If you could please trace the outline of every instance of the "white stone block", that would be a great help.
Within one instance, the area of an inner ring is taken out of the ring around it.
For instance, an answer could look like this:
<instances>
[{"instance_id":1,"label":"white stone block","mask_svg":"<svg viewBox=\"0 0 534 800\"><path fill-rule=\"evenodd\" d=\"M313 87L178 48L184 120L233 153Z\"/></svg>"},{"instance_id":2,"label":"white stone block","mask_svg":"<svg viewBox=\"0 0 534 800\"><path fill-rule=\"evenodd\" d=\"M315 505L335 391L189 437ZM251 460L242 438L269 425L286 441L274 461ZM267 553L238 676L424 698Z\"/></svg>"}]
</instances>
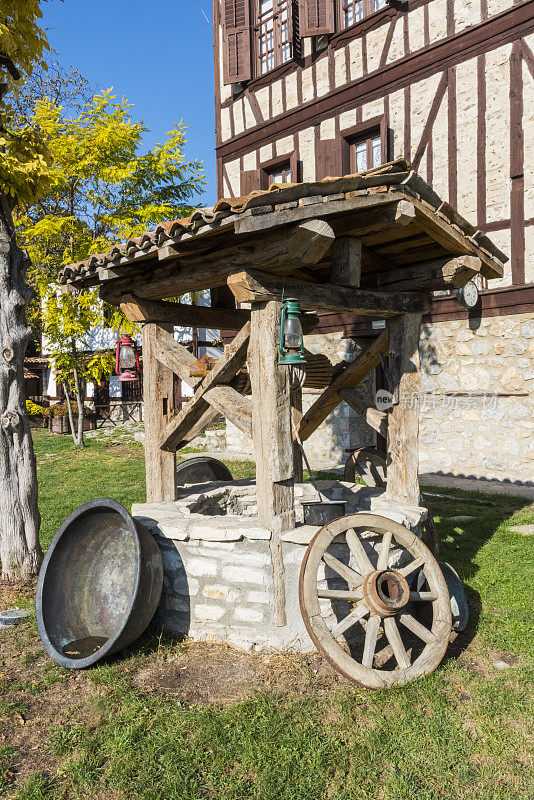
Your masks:
<instances>
[{"instance_id":1,"label":"white stone block","mask_svg":"<svg viewBox=\"0 0 534 800\"><path fill-rule=\"evenodd\" d=\"M251 590L247 592L245 599L247 603L270 604L271 600L269 594L265 592L256 590Z\"/></svg>"},{"instance_id":2,"label":"white stone block","mask_svg":"<svg viewBox=\"0 0 534 800\"><path fill-rule=\"evenodd\" d=\"M264 572L258 569L254 569L243 566L230 566L223 568L222 573L223 579L231 583L251 583L260 585L264 585L266 582L266 576Z\"/></svg>"},{"instance_id":3,"label":"white stone block","mask_svg":"<svg viewBox=\"0 0 534 800\"><path fill-rule=\"evenodd\" d=\"M244 622L258 623L263 621L264 616L262 611L255 609L244 607L239 607L235 609L234 614L235 619Z\"/></svg>"},{"instance_id":4,"label":"white stone block","mask_svg":"<svg viewBox=\"0 0 534 800\"><path fill-rule=\"evenodd\" d=\"M223 607L212 604L196 604L193 611L195 619L210 621L219 621L224 616L226 609Z\"/></svg>"},{"instance_id":5,"label":"white stone block","mask_svg":"<svg viewBox=\"0 0 534 800\"><path fill-rule=\"evenodd\" d=\"M237 541L243 538L242 532L238 527L204 525L196 524L192 526L190 534L191 538L207 541L220 542L232 542Z\"/></svg>"},{"instance_id":6,"label":"white stone block","mask_svg":"<svg viewBox=\"0 0 534 800\"><path fill-rule=\"evenodd\" d=\"M204 587L202 591L202 596L215 600L225 601L229 603L236 603L240 601L242 597L241 591L235 588L221 584L211 584Z\"/></svg>"},{"instance_id":7,"label":"white stone block","mask_svg":"<svg viewBox=\"0 0 534 800\"><path fill-rule=\"evenodd\" d=\"M213 576L217 574L217 563L214 561L206 558L198 557L194 557L187 560L185 567L187 575L192 575L198 577L209 576Z\"/></svg>"}]
</instances>

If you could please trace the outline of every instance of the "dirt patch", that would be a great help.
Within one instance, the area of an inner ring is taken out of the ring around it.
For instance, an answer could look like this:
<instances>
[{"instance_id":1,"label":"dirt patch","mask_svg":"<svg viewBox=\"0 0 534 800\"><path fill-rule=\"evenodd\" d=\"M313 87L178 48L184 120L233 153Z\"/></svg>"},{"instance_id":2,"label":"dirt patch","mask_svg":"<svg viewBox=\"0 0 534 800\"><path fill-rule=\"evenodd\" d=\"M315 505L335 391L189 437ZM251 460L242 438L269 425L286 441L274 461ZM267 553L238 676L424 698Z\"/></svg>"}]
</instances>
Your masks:
<instances>
[{"instance_id":1,"label":"dirt patch","mask_svg":"<svg viewBox=\"0 0 534 800\"><path fill-rule=\"evenodd\" d=\"M163 660L157 655L150 657L134 675L133 684L145 692L173 695L189 705L206 705L228 706L246 699L260 691L267 691L292 697L317 695L327 692L337 685L351 686L348 682L331 669L320 657L313 654L305 656L279 653L270 657L246 654L228 646L199 643L190 643L179 653Z\"/></svg>"}]
</instances>

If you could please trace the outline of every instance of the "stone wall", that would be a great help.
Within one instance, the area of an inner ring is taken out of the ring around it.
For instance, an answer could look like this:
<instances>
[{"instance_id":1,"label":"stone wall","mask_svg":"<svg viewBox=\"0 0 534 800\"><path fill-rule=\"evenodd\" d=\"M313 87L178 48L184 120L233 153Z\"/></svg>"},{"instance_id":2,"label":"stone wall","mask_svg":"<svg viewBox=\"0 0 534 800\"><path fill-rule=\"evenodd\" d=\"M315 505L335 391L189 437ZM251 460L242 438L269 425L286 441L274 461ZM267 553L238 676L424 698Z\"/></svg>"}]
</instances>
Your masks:
<instances>
[{"instance_id":1,"label":"stone wall","mask_svg":"<svg viewBox=\"0 0 534 800\"><path fill-rule=\"evenodd\" d=\"M375 444L377 436L346 403L342 402L320 426L305 444L307 454L314 454L314 465L327 465L339 460L345 449L351 447L355 448ZM345 360L352 361L361 349L360 345L352 339L343 338L342 332L325 335L311 335L305 337L305 347L314 354L324 353L334 365ZM229 452L249 454L253 458L254 452L252 440L244 436L232 423L226 422L226 447ZM321 394L321 390L303 389L303 411L307 410ZM374 394L374 379L370 378L364 385L364 390L370 394Z\"/></svg>"},{"instance_id":2,"label":"stone wall","mask_svg":"<svg viewBox=\"0 0 534 800\"><path fill-rule=\"evenodd\" d=\"M505 317L489 317L469 324L465 321L448 321L424 327L421 343L423 399L421 413L420 448L420 471L430 473L441 472L446 474L534 484L534 319L532 313Z\"/></svg>"},{"instance_id":3,"label":"stone wall","mask_svg":"<svg viewBox=\"0 0 534 800\"><path fill-rule=\"evenodd\" d=\"M163 593L155 619L156 624L173 635L186 635L198 641L223 641L245 650L290 650L307 652L315 649L308 635L301 617L298 596L299 573L305 551L319 527L303 524L303 501L318 499L311 483L297 484L295 490L296 528L281 535L285 575L287 626L273 626L274 597L270 548L270 532L258 522L254 481L239 480L229 483L182 487L176 503L135 504L131 514L154 534L162 555L164 571ZM367 510L393 519L421 535L421 524L426 517L427 509L411 506L393 507L385 501L383 491L337 481L323 481L319 483L322 493L330 500L345 500L347 513Z\"/></svg>"},{"instance_id":4,"label":"stone wall","mask_svg":"<svg viewBox=\"0 0 534 800\"><path fill-rule=\"evenodd\" d=\"M532 314L519 315L486 318L469 323L464 320L443 322L424 326L421 340L422 382L420 445L420 472L437 473L534 484L534 319ZM376 436L353 410L343 402L307 441L305 450L315 465L340 463L346 459L345 448L375 444ZM325 352L333 362L354 358L359 345L337 334L306 336L306 346L314 352ZM247 452L253 457L252 442L227 422L227 447L230 452ZM303 397L304 410L310 406L319 392L305 390Z\"/></svg>"}]
</instances>

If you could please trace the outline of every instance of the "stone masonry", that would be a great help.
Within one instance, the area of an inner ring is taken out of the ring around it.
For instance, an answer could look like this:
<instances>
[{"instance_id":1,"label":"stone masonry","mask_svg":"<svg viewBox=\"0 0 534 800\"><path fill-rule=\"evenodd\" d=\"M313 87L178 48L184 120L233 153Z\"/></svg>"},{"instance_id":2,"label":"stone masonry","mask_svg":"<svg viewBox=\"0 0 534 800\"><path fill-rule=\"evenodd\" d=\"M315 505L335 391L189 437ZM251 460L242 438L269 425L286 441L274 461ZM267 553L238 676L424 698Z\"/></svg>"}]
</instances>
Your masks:
<instances>
[{"instance_id":1,"label":"stone masonry","mask_svg":"<svg viewBox=\"0 0 534 800\"><path fill-rule=\"evenodd\" d=\"M534 485L534 319L531 313L507 316L443 322L424 325L420 345L422 384L420 427L420 472ZM314 462L339 463L346 459L345 448L356 448L376 443L376 435L346 403L341 403L306 443L306 450ZM341 333L306 337L306 346L314 352L325 352L334 363L354 357L357 347L353 340L343 339ZM252 442L227 422L227 451L253 453ZM307 390L302 394L304 411L310 406L319 392ZM372 394L372 385L367 385L366 392Z\"/></svg>"},{"instance_id":2,"label":"stone masonry","mask_svg":"<svg viewBox=\"0 0 534 800\"><path fill-rule=\"evenodd\" d=\"M164 569L164 589L154 622L173 635L186 635L198 641L226 642L246 651L289 650L305 652L315 650L301 618L298 598L298 584L300 569L305 550L319 527L303 525L302 501L318 499L312 484L300 484L295 486L297 527L282 536L285 571L287 626L279 628L272 624L274 600L269 542L270 532L258 522L254 481L242 480L233 482L180 488L180 497L175 503L137 504L132 507L132 515L152 531L161 550ZM324 481L319 484L322 492L331 500L347 500L347 514L366 509L391 518L418 532L427 512L419 507L393 508L386 503L381 490L335 481Z\"/></svg>"}]
</instances>

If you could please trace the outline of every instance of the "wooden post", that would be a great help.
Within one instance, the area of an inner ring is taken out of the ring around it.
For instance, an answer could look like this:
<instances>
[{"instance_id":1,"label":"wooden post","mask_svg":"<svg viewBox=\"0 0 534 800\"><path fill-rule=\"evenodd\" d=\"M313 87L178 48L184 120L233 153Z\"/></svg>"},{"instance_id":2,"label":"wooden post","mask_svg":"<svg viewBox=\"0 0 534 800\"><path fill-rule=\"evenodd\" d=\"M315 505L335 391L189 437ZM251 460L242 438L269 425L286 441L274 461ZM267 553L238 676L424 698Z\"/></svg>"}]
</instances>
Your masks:
<instances>
[{"instance_id":1,"label":"wooden post","mask_svg":"<svg viewBox=\"0 0 534 800\"><path fill-rule=\"evenodd\" d=\"M349 236L336 238L332 246L330 278L330 283L336 285L356 287L360 287L362 260L362 244L360 240L355 237Z\"/></svg>"},{"instance_id":2,"label":"wooden post","mask_svg":"<svg viewBox=\"0 0 534 800\"><path fill-rule=\"evenodd\" d=\"M295 527L293 465L293 449L290 419L290 388L288 368L277 364L280 329L281 304L278 300L253 304L251 314L251 336L248 354L253 403L252 426L256 460L256 479L259 521L273 533L270 541L275 598L274 625L281 626L286 625L284 575L281 534Z\"/></svg>"},{"instance_id":3,"label":"wooden post","mask_svg":"<svg viewBox=\"0 0 534 800\"><path fill-rule=\"evenodd\" d=\"M302 418L303 413L302 406L302 388L291 392L291 411L293 424L297 430ZM299 444L295 438L293 444L293 478L295 483L299 483L303 482L303 459Z\"/></svg>"},{"instance_id":4,"label":"wooden post","mask_svg":"<svg viewBox=\"0 0 534 800\"><path fill-rule=\"evenodd\" d=\"M421 383L419 346L421 314L403 314L390 322L388 326L390 335L389 346L389 356L390 370L394 385L389 388L392 393L398 391L398 402L389 413L387 444L387 480L386 499L392 503L419 505L420 493L418 477L419 455L418 435L419 431L419 415Z\"/></svg>"},{"instance_id":5,"label":"wooden post","mask_svg":"<svg viewBox=\"0 0 534 800\"><path fill-rule=\"evenodd\" d=\"M176 500L175 452L168 452L161 450L159 444L168 421L173 411L173 372L157 361L156 354L159 340L173 337L173 325L160 326L154 323L148 323L143 326L143 386L145 441L145 459L147 494L147 502L168 502Z\"/></svg>"}]
</instances>

